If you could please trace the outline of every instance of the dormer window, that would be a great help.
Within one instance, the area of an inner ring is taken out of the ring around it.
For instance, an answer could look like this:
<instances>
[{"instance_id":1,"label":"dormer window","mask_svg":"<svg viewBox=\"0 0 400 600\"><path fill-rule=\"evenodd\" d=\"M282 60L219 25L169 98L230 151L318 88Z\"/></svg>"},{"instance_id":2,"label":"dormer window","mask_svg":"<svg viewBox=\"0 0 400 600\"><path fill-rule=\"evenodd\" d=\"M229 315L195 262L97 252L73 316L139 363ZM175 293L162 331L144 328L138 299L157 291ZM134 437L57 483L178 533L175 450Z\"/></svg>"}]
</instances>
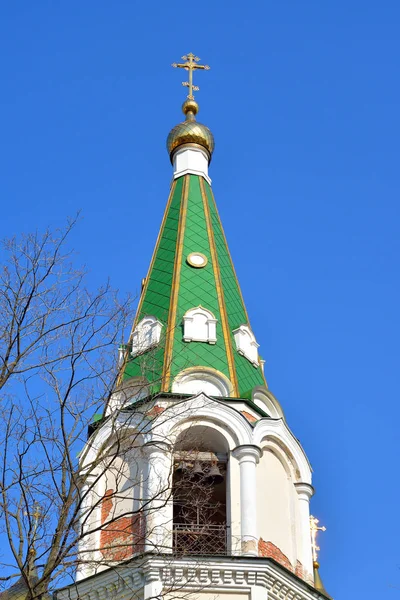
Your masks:
<instances>
[{"instance_id":1,"label":"dormer window","mask_svg":"<svg viewBox=\"0 0 400 600\"><path fill-rule=\"evenodd\" d=\"M239 328L233 331L236 347L238 352L252 363L254 367L259 367L258 356L258 350L259 344L257 343L253 333L248 325L241 325Z\"/></svg>"},{"instance_id":2,"label":"dormer window","mask_svg":"<svg viewBox=\"0 0 400 600\"><path fill-rule=\"evenodd\" d=\"M210 343L211 344L215 344L217 340L216 335L216 328L217 320L211 312L200 306L187 311L183 318L183 341L188 342L197 341Z\"/></svg>"},{"instance_id":3,"label":"dormer window","mask_svg":"<svg viewBox=\"0 0 400 600\"><path fill-rule=\"evenodd\" d=\"M132 345L131 356L134 357L142 353L155 346L159 343L161 335L162 323L154 316L145 316L137 325L132 335Z\"/></svg>"}]
</instances>

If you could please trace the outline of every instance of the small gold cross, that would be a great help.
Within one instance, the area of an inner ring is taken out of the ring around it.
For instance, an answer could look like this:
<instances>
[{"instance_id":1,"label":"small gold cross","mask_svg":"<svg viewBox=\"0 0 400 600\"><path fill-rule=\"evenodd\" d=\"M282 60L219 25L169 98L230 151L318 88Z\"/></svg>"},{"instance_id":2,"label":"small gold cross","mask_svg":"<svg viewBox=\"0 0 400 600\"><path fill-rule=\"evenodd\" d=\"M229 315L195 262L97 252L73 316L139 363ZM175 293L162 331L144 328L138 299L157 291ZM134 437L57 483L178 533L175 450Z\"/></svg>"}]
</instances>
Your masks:
<instances>
[{"instance_id":1,"label":"small gold cross","mask_svg":"<svg viewBox=\"0 0 400 600\"><path fill-rule=\"evenodd\" d=\"M319 531L326 531L326 526L318 527L319 521L318 519L311 515L310 518L310 522L311 540L312 546L313 562L317 562L319 547L317 544L317 535Z\"/></svg>"},{"instance_id":2,"label":"small gold cross","mask_svg":"<svg viewBox=\"0 0 400 600\"><path fill-rule=\"evenodd\" d=\"M189 71L189 81L182 82L182 85L189 88L189 93L187 98L191 100L195 100L194 99L193 91L198 91L200 87L193 85L193 71L197 69L208 70L211 68L207 65L201 65L197 64L200 58L196 56L192 53L188 53L190 54L182 56L182 60L187 61L184 63L173 63L172 66L176 68L182 68Z\"/></svg>"}]
</instances>

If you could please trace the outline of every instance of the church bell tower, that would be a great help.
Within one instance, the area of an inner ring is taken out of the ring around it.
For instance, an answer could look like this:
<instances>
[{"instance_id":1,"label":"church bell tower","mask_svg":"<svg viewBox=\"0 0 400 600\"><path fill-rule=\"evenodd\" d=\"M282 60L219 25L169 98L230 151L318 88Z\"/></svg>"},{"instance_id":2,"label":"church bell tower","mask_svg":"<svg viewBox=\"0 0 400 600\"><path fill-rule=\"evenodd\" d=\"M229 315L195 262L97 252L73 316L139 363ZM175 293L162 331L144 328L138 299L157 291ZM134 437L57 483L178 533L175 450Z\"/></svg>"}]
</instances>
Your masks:
<instances>
[{"instance_id":1,"label":"church bell tower","mask_svg":"<svg viewBox=\"0 0 400 600\"><path fill-rule=\"evenodd\" d=\"M82 534L76 583L57 592L58 599L192 598L202 600L305 600L329 598L318 574L316 535L319 521L310 518L310 500L313 494L311 467L304 451L287 424L281 405L268 388L256 335L249 318L212 191L209 169L214 150L214 138L210 129L198 121L199 107L194 97L193 73L207 68L191 53L175 66L188 72L188 95L182 107L184 119L170 131L166 144L174 173L165 212L141 294L130 338L120 349L120 376L100 421L95 425L81 455L81 470L84 478L81 513Z\"/></svg>"}]
</instances>

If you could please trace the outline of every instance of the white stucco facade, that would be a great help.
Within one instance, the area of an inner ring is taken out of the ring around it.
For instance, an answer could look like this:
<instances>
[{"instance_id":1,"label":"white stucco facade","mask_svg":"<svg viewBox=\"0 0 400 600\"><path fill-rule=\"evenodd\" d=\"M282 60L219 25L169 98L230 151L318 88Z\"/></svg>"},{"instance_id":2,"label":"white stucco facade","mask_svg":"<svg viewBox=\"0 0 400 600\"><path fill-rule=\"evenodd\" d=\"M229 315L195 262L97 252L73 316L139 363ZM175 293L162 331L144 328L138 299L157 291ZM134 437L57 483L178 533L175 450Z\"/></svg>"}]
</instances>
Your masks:
<instances>
[{"instance_id":1,"label":"white stucco facade","mask_svg":"<svg viewBox=\"0 0 400 600\"><path fill-rule=\"evenodd\" d=\"M142 527L143 543L137 547L128 540L130 552L111 556L127 558L138 556L144 551L174 555L174 521L172 480L175 460L181 449L186 452L201 439L202 449L226 466L225 486L226 500L226 555L239 559L274 560L309 585L312 581L311 542L309 532L309 501L313 491L311 484L311 468L299 443L289 429L283 417L275 418L263 417L245 401L225 402L200 393L194 397L182 399L159 396L138 410L116 411L91 438L82 455L82 472L94 463L107 445L120 431L124 431L124 444L128 450L120 451L111 466L101 473L105 463L98 467L99 476L90 491L91 498L97 498L96 506L85 526L89 532L92 525L96 531L80 546L83 552L91 551L90 560L79 568L76 581L82 581L109 568L114 561L104 561L105 544L97 527L101 522L107 528L107 518L114 518L114 524L132 512L136 514L134 525ZM104 508L110 490L117 491L109 508ZM107 548L113 543L106 537Z\"/></svg>"}]
</instances>

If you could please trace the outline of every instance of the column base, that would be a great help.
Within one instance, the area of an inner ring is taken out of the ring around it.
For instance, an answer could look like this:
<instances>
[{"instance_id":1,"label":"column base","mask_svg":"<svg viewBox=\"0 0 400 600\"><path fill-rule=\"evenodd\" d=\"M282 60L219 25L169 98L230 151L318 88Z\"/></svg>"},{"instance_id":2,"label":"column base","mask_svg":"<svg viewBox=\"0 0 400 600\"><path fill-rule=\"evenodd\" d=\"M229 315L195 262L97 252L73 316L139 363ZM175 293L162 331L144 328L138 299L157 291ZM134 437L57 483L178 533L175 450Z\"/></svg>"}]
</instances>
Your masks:
<instances>
[{"instance_id":1,"label":"column base","mask_svg":"<svg viewBox=\"0 0 400 600\"><path fill-rule=\"evenodd\" d=\"M246 556L258 556L258 545L257 540L253 539L248 539L250 540L242 540L241 545L241 555Z\"/></svg>"}]
</instances>

